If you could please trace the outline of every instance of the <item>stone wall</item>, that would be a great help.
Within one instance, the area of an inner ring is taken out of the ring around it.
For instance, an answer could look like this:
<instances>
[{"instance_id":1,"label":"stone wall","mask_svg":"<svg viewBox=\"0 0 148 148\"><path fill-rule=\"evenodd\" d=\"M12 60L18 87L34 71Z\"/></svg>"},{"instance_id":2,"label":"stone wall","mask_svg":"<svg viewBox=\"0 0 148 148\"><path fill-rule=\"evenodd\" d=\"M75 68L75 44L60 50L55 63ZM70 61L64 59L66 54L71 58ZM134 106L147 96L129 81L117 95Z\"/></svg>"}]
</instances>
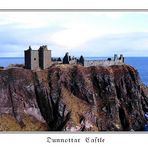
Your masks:
<instances>
[{"instance_id":1,"label":"stone wall","mask_svg":"<svg viewBox=\"0 0 148 148\"><path fill-rule=\"evenodd\" d=\"M39 58L38 51L36 50L31 50L31 70L34 70L39 69Z\"/></svg>"},{"instance_id":2,"label":"stone wall","mask_svg":"<svg viewBox=\"0 0 148 148\"><path fill-rule=\"evenodd\" d=\"M51 50L44 50L43 57L43 69L45 69L51 66Z\"/></svg>"},{"instance_id":3,"label":"stone wall","mask_svg":"<svg viewBox=\"0 0 148 148\"><path fill-rule=\"evenodd\" d=\"M25 68L27 69L31 69L31 50L26 50L25 52L24 50L25 60Z\"/></svg>"},{"instance_id":4,"label":"stone wall","mask_svg":"<svg viewBox=\"0 0 148 148\"><path fill-rule=\"evenodd\" d=\"M110 60L86 60L84 61L84 65L85 67L94 66L105 66L118 65L124 64L122 60L115 60L117 61L112 60L108 61Z\"/></svg>"},{"instance_id":5,"label":"stone wall","mask_svg":"<svg viewBox=\"0 0 148 148\"><path fill-rule=\"evenodd\" d=\"M74 60L70 60L69 63L70 64L77 64L77 60L75 58Z\"/></svg>"}]
</instances>

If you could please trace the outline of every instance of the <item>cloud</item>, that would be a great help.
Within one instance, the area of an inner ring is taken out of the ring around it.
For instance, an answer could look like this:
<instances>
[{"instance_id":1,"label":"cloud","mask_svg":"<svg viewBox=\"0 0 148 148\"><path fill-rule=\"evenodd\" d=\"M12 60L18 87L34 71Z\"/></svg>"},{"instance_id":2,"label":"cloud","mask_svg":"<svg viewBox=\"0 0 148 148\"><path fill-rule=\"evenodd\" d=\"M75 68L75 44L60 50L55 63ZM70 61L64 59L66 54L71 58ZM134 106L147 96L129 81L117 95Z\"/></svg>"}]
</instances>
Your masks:
<instances>
[{"instance_id":1,"label":"cloud","mask_svg":"<svg viewBox=\"0 0 148 148\"><path fill-rule=\"evenodd\" d=\"M53 56L63 56L66 51L70 52L76 56L83 54L86 56L110 56L116 53L122 53L128 56L146 55L148 45L147 41L148 35L148 28L146 24L148 24L147 13L120 12L10 12L0 12L0 48L1 56L23 56L23 51L31 44L33 49L38 49L40 45L47 44L50 49L52 49Z\"/></svg>"},{"instance_id":2,"label":"cloud","mask_svg":"<svg viewBox=\"0 0 148 148\"><path fill-rule=\"evenodd\" d=\"M45 28L28 28L16 27L16 25L6 24L8 25L0 25L0 50L1 56L23 56L24 52L23 52L29 45L33 45L34 50L35 49L38 49L40 45L49 45L51 46L56 45L51 41L49 39L51 35L52 37L52 34L62 29L62 28L54 26L49 27Z\"/></svg>"},{"instance_id":3,"label":"cloud","mask_svg":"<svg viewBox=\"0 0 148 148\"><path fill-rule=\"evenodd\" d=\"M112 55L116 53L119 54L123 54L126 56L146 56L146 54L148 50L148 43L147 41L148 37L148 33L142 32L136 32L134 33L114 34L109 34L106 36L99 38L94 39L86 43L82 48L85 49L84 51L83 49L83 54L86 56L114 56ZM86 53L85 51L86 51L88 52Z\"/></svg>"}]
</instances>

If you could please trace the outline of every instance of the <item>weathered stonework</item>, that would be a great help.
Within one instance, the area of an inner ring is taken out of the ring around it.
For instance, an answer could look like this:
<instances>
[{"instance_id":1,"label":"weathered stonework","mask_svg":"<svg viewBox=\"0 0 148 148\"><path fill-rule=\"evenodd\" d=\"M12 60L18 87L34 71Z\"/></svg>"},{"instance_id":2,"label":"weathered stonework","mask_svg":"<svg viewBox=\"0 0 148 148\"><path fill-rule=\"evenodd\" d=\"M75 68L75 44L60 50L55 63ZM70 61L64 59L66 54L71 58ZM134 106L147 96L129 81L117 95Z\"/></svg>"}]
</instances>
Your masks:
<instances>
[{"instance_id":1,"label":"weathered stonework","mask_svg":"<svg viewBox=\"0 0 148 148\"><path fill-rule=\"evenodd\" d=\"M49 50L48 51L47 46L42 46L38 49L40 50L32 50L30 46L29 49L25 51L25 68L33 70L44 69L45 69L51 66L51 50Z\"/></svg>"},{"instance_id":2,"label":"weathered stonework","mask_svg":"<svg viewBox=\"0 0 148 148\"><path fill-rule=\"evenodd\" d=\"M107 66L116 65L120 65L124 64L124 58L122 54L121 54L119 58L117 54L116 53L112 59L110 58L109 58L106 60L84 60L84 58L83 57L83 61L74 57L69 56L69 53L66 53L67 58L67 62L65 63L64 62L64 56L63 61L52 61L51 56L51 50L49 50L48 51L47 46L42 46L38 49L40 50L32 50L30 46L29 49L25 51L25 67L28 69L34 70L43 69L49 68L51 65L63 64L68 64L75 65L79 64L85 66L83 67L96 66Z\"/></svg>"},{"instance_id":3,"label":"weathered stonework","mask_svg":"<svg viewBox=\"0 0 148 148\"><path fill-rule=\"evenodd\" d=\"M51 66L51 50L49 50L48 51L47 46L41 46L39 49L39 65L41 69L45 69Z\"/></svg>"},{"instance_id":4,"label":"weathered stonework","mask_svg":"<svg viewBox=\"0 0 148 148\"><path fill-rule=\"evenodd\" d=\"M116 65L120 65L124 64L124 59L123 55L120 55L119 59L118 56L115 54L113 59L109 60L85 60L84 63L84 67L95 66L107 66Z\"/></svg>"}]
</instances>

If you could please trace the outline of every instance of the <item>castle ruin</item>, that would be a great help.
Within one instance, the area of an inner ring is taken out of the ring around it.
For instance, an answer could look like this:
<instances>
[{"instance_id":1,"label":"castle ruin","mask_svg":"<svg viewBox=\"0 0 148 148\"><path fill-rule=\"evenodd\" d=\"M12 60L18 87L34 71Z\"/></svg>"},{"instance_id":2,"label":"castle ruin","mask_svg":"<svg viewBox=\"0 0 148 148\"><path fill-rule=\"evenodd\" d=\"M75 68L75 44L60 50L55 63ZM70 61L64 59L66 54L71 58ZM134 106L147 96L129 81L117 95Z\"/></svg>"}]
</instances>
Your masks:
<instances>
[{"instance_id":1,"label":"castle ruin","mask_svg":"<svg viewBox=\"0 0 148 148\"><path fill-rule=\"evenodd\" d=\"M85 60L82 55L79 59L78 59L74 57L69 56L69 53L67 52L64 57L63 60L52 60L51 55L51 50L48 50L47 46L46 45L42 46L39 46L41 47L37 50L32 50L30 45L29 48L29 49L25 51L24 50L25 56L25 68L33 70L37 70L49 68L50 66L54 64L54 65L63 64L69 64L73 65L80 64L84 66L84 67L95 66L107 66L116 65L120 65L124 64L124 58L122 54L121 54L119 58L117 54L115 54L113 58L109 58L105 60Z\"/></svg>"},{"instance_id":2,"label":"castle ruin","mask_svg":"<svg viewBox=\"0 0 148 148\"><path fill-rule=\"evenodd\" d=\"M122 54L121 54L119 58L117 54L115 54L113 58L109 58L104 60L87 60L82 57L84 56L82 56L78 59L74 57L72 59L70 55L69 57L69 53L66 53L63 59L63 64L72 64L70 65L76 64L80 64L84 66L84 67L95 66L107 66L116 65L120 65L124 64L124 58Z\"/></svg>"},{"instance_id":3,"label":"castle ruin","mask_svg":"<svg viewBox=\"0 0 148 148\"><path fill-rule=\"evenodd\" d=\"M119 58L117 54L116 55L115 53L114 58L110 58L103 60L84 60L84 65L85 67L94 66L99 66L97 65L102 66L107 66L116 65L120 65L124 64L124 58L122 54L121 54Z\"/></svg>"},{"instance_id":4,"label":"castle ruin","mask_svg":"<svg viewBox=\"0 0 148 148\"><path fill-rule=\"evenodd\" d=\"M32 50L30 45L29 48L29 49L25 51L24 50L25 58L25 68L33 70L44 69L45 69L51 66L51 50L48 50L47 46L46 45L44 46L39 46L41 47L37 50Z\"/></svg>"}]
</instances>

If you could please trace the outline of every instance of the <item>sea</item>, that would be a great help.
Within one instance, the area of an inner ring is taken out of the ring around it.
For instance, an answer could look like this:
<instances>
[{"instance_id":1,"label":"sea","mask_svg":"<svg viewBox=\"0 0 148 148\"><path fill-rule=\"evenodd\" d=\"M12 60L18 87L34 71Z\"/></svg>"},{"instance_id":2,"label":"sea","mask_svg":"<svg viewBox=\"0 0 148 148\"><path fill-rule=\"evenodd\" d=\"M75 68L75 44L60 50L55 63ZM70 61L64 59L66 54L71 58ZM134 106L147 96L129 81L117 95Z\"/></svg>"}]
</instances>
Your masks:
<instances>
[{"instance_id":1,"label":"sea","mask_svg":"<svg viewBox=\"0 0 148 148\"><path fill-rule=\"evenodd\" d=\"M139 73L141 79L143 83L147 86L148 86L148 57L125 57L125 63L130 65L134 67ZM5 67L6 67L11 64L24 64L24 58L22 57L1 57L0 60L0 66ZM85 57L86 60L93 60L104 59L108 59L105 57Z\"/></svg>"}]
</instances>

